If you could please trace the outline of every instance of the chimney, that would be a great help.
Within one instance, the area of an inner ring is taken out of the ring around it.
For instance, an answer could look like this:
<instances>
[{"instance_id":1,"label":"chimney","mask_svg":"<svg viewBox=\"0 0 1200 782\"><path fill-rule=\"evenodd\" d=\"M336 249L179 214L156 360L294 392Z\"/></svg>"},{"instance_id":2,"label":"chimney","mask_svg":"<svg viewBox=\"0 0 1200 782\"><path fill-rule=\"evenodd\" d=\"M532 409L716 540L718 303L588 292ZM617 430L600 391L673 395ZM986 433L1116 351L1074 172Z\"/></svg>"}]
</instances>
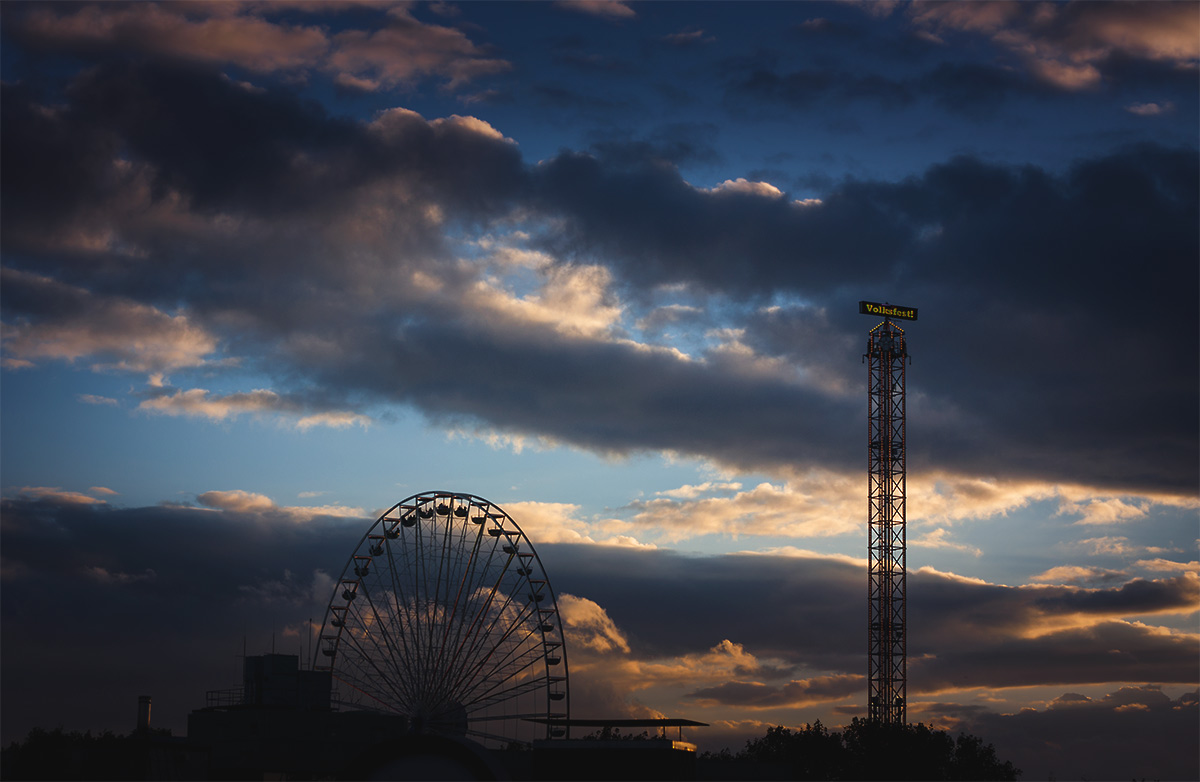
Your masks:
<instances>
[{"instance_id":1,"label":"chimney","mask_svg":"<svg viewBox=\"0 0 1200 782\"><path fill-rule=\"evenodd\" d=\"M137 733L148 733L150 728L151 708L151 696L147 695L140 695L138 699L137 728Z\"/></svg>"}]
</instances>

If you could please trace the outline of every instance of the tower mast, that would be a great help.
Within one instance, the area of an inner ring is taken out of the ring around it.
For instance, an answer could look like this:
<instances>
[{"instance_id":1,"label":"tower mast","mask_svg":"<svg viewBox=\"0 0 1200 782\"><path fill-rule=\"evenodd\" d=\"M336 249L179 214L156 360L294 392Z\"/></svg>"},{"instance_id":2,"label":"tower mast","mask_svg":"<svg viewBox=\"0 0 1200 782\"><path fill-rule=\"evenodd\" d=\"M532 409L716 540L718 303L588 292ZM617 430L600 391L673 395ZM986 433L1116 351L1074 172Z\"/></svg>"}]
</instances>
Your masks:
<instances>
[{"instance_id":1,"label":"tower mast","mask_svg":"<svg viewBox=\"0 0 1200 782\"><path fill-rule=\"evenodd\" d=\"M891 318L916 320L917 309L860 301L860 314L884 315L884 321L870 331L865 358L869 366L868 401L868 716L874 722L904 724L906 720L906 398L905 385L908 354L904 331Z\"/></svg>"}]
</instances>

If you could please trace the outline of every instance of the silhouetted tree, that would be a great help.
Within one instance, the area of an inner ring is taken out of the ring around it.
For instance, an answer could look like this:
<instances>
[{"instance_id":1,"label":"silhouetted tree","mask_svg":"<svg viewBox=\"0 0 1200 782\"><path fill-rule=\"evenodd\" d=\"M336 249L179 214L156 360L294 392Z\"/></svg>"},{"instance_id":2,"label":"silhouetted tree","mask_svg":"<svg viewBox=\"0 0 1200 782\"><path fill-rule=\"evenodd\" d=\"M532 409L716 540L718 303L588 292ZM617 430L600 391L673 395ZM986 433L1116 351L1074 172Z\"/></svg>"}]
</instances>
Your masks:
<instances>
[{"instance_id":1,"label":"silhouetted tree","mask_svg":"<svg viewBox=\"0 0 1200 782\"><path fill-rule=\"evenodd\" d=\"M170 736L170 730L154 730L149 734L116 735L109 731L94 735L90 732L64 732L60 726L52 731L34 727L22 742L14 741L0 753L0 780L118 780L143 779L146 775L146 756L143 744L147 735Z\"/></svg>"},{"instance_id":2,"label":"silhouetted tree","mask_svg":"<svg viewBox=\"0 0 1200 782\"><path fill-rule=\"evenodd\" d=\"M839 733L830 733L819 720L796 731L780 726L769 728L766 734L761 738L748 741L745 750L738 755L753 761L785 765L796 780L841 778L841 770L847 765L846 752Z\"/></svg>"},{"instance_id":3,"label":"silhouetted tree","mask_svg":"<svg viewBox=\"0 0 1200 782\"><path fill-rule=\"evenodd\" d=\"M797 780L1016 780L1021 772L1009 762L999 760L993 747L977 737L965 734L955 737L925 725L886 725L856 718L842 732L831 732L818 721L795 731L781 726L770 727L764 736L748 741L744 750L734 755L727 752L702 755L702 761L719 767L724 777L738 779L740 762L746 775L754 776L769 766Z\"/></svg>"}]
</instances>

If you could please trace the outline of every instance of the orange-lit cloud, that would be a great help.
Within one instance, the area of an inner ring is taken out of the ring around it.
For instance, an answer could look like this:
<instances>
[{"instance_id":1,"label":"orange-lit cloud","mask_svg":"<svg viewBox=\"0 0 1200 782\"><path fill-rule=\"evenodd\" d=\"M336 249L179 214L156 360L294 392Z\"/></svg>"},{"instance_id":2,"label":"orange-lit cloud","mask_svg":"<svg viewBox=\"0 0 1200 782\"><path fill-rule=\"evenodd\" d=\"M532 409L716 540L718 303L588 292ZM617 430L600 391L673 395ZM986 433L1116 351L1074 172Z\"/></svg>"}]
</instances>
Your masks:
<instances>
[{"instance_id":1,"label":"orange-lit cloud","mask_svg":"<svg viewBox=\"0 0 1200 782\"><path fill-rule=\"evenodd\" d=\"M85 404L107 406L118 406L118 401L112 398L88 394L81 394L76 397L81 402Z\"/></svg>"},{"instance_id":2,"label":"orange-lit cloud","mask_svg":"<svg viewBox=\"0 0 1200 782\"><path fill-rule=\"evenodd\" d=\"M82 493L71 491L65 491L57 487L43 487L28 486L18 489L18 496L22 497L59 503L64 503L76 505L89 505L102 504L106 501Z\"/></svg>"},{"instance_id":3,"label":"orange-lit cloud","mask_svg":"<svg viewBox=\"0 0 1200 782\"><path fill-rule=\"evenodd\" d=\"M412 84L416 79L430 76L443 79L453 88L480 76L510 69L508 62L489 56L458 29L416 21L407 5L389 7L390 24L376 30L347 29L331 35L325 27L299 25L270 19L274 13L287 10L287 4L212 3L208 4L145 3L118 6L103 3L78 7L45 7L32 10L17 22L24 36L45 46L92 49L119 48L221 66L230 64L265 73L282 71L304 73L308 68L329 71L341 86L370 91ZM301 9L335 12L350 9L352 3L298 4Z\"/></svg>"},{"instance_id":4,"label":"orange-lit cloud","mask_svg":"<svg viewBox=\"0 0 1200 782\"><path fill-rule=\"evenodd\" d=\"M634 512L632 523L635 528L652 530L668 541L678 541L708 534L753 535L827 536L848 532L861 526L862 482L860 477L814 471L805 476L804 482L781 485L762 483L750 489L725 496L678 500L668 497L633 502L630 507ZM682 487L683 497L697 493L687 487Z\"/></svg>"},{"instance_id":5,"label":"orange-lit cloud","mask_svg":"<svg viewBox=\"0 0 1200 782\"><path fill-rule=\"evenodd\" d=\"M631 536L623 533L628 527L618 520L608 519L586 520L577 517L581 507L575 504L526 501L505 504L505 510L517 523L531 541L538 545L545 543L589 543L606 545L654 548L648 544L643 544Z\"/></svg>"},{"instance_id":6,"label":"orange-lit cloud","mask_svg":"<svg viewBox=\"0 0 1200 782\"><path fill-rule=\"evenodd\" d=\"M717 194L732 194L751 195L769 198L779 198L783 197L783 191L768 182L758 181L750 181L740 177L733 180L726 180L714 187L706 190L706 192Z\"/></svg>"},{"instance_id":7,"label":"orange-lit cloud","mask_svg":"<svg viewBox=\"0 0 1200 782\"><path fill-rule=\"evenodd\" d=\"M1101 83L1103 61L1118 55L1164 62L1193 69L1200 55L1200 18L1190 3L1078 3L1063 5L1003 1L993 2L948 3L934 2L914 3L908 11L916 26L936 36L965 31L987 36L1019 57L1034 76L1061 89L1076 90L1093 87Z\"/></svg>"},{"instance_id":8,"label":"orange-lit cloud","mask_svg":"<svg viewBox=\"0 0 1200 782\"><path fill-rule=\"evenodd\" d=\"M154 53L213 63L230 63L258 71L301 68L315 63L330 47L326 35L319 27L303 27L274 23L249 13L238 13L247 7L222 3L187 7L175 4L137 3L123 6L105 4L65 7L41 7L28 14L22 22L24 31L36 39L55 45L125 46Z\"/></svg>"},{"instance_id":9,"label":"orange-lit cloud","mask_svg":"<svg viewBox=\"0 0 1200 782\"><path fill-rule=\"evenodd\" d=\"M614 19L627 19L635 17L636 13L625 0L556 0L555 5L565 9L600 17Z\"/></svg>"},{"instance_id":10,"label":"orange-lit cloud","mask_svg":"<svg viewBox=\"0 0 1200 782\"><path fill-rule=\"evenodd\" d=\"M171 315L152 306L121 298L103 296L38 275L5 268L2 273L5 286L19 287L38 299L56 299L66 304L51 317L20 317L5 325L3 334L4 362L7 367L27 367L46 359L73 361L86 358L96 361L92 368L101 370L110 369L150 373L204 365L217 349L217 338L182 314Z\"/></svg>"},{"instance_id":11,"label":"orange-lit cloud","mask_svg":"<svg viewBox=\"0 0 1200 782\"><path fill-rule=\"evenodd\" d=\"M303 406L268 389L258 389L248 392L238 392L225 395L211 395L207 389L193 388L155 396L141 402L137 409L162 415L194 417L220 421L246 414L254 415L273 414L294 421L294 426L302 432L317 426L340 428L358 426L367 429L372 420L365 415L349 411L330 411L306 412Z\"/></svg>"},{"instance_id":12,"label":"orange-lit cloud","mask_svg":"<svg viewBox=\"0 0 1200 782\"><path fill-rule=\"evenodd\" d=\"M252 514L274 514L296 522L309 521L317 517L365 518L367 514L363 508L337 505L309 506L278 506L266 495L240 490L208 491L197 495L197 501L205 507L225 511Z\"/></svg>"},{"instance_id":13,"label":"orange-lit cloud","mask_svg":"<svg viewBox=\"0 0 1200 782\"><path fill-rule=\"evenodd\" d=\"M372 31L348 30L334 34L326 68L336 74L336 79L345 86L368 90L411 85L418 77L432 76L444 78L452 89L483 75L498 73L509 69L512 65L501 59L489 57L461 31L454 28L422 23L413 18L406 8L396 7L391 10L392 22L388 27Z\"/></svg>"},{"instance_id":14,"label":"orange-lit cloud","mask_svg":"<svg viewBox=\"0 0 1200 782\"><path fill-rule=\"evenodd\" d=\"M1033 582L1059 584L1076 584L1098 582L1111 582L1125 579L1129 576L1126 572L1097 567L1069 566L1057 566L1031 578Z\"/></svg>"},{"instance_id":15,"label":"orange-lit cloud","mask_svg":"<svg viewBox=\"0 0 1200 782\"><path fill-rule=\"evenodd\" d=\"M565 593L558 596L558 605L566 630L572 643L599 653L618 652L628 653L630 649L628 641L603 608L592 600Z\"/></svg>"}]
</instances>

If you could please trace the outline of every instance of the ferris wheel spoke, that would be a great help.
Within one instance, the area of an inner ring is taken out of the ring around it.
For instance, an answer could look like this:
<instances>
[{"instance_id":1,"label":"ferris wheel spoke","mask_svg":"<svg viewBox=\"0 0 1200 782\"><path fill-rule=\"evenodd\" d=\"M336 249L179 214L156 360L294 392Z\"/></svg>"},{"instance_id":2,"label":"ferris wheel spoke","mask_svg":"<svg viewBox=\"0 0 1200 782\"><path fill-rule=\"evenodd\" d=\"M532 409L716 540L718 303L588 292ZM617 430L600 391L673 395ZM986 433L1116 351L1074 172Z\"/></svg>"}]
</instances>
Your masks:
<instances>
[{"instance_id":1,"label":"ferris wheel spoke","mask_svg":"<svg viewBox=\"0 0 1200 782\"><path fill-rule=\"evenodd\" d=\"M411 690L411 684L412 672L405 655L393 643L389 629L391 616L384 618L374 601L370 590L364 579L361 583L360 592L367 602L375 618L374 625L379 628L379 633L372 633L368 634L381 658L390 662L393 674L389 679L394 679L395 683L411 698L415 695ZM383 645L379 644L377 637L382 639ZM405 671L399 669L404 665Z\"/></svg>"},{"instance_id":2,"label":"ferris wheel spoke","mask_svg":"<svg viewBox=\"0 0 1200 782\"><path fill-rule=\"evenodd\" d=\"M484 686L490 684L493 689L523 671L532 664L540 661L544 655L544 650L537 646L524 646L518 645L508 651L503 658L496 661L490 669L485 672L481 670L476 671L472 677L464 677L463 681L468 682L469 689L464 690L464 694L477 694L479 689ZM519 664L524 657L530 658L525 664ZM483 690L484 695L489 690ZM509 668L514 665L518 667Z\"/></svg>"},{"instance_id":3,"label":"ferris wheel spoke","mask_svg":"<svg viewBox=\"0 0 1200 782\"><path fill-rule=\"evenodd\" d=\"M475 585L475 575L478 570L478 559L483 537L482 527L475 535L470 547L470 553L463 568L451 615L451 622L447 624L447 632L443 639L443 648L448 650L452 646L457 647L461 639L465 622L452 622L458 615L459 606L462 605L464 609L468 608L471 598L471 593ZM469 530L469 522L464 520L460 537L460 548L465 548ZM465 520L470 518L470 506L467 507ZM456 630L452 640L449 633L452 628Z\"/></svg>"},{"instance_id":4,"label":"ferris wheel spoke","mask_svg":"<svg viewBox=\"0 0 1200 782\"><path fill-rule=\"evenodd\" d=\"M455 641L461 633L462 622L458 620L459 607L463 604L464 591L469 588L479 542L477 538L462 566L455 569L462 572L457 579L458 585L455 595L444 625L441 643L441 648L444 652L452 646L451 635L455 635ZM464 525L463 534L459 535L456 550L462 550L466 541L465 534L466 530ZM453 508L448 517L453 518ZM458 559L461 563L461 554Z\"/></svg>"},{"instance_id":5,"label":"ferris wheel spoke","mask_svg":"<svg viewBox=\"0 0 1200 782\"><path fill-rule=\"evenodd\" d=\"M476 711L493 707L527 693L536 691L542 688L546 683L544 678L539 678L518 683L504 689L495 692L482 699L473 701L472 705Z\"/></svg>"},{"instance_id":6,"label":"ferris wheel spoke","mask_svg":"<svg viewBox=\"0 0 1200 782\"><path fill-rule=\"evenodd\" d=\"M352 682L355 690L389 706L393 711L402 712L403 697L389 687L379 687L380 682L391 684L388 679L369 656L365 655L355 640L351 637L344 642L350 647L347 653L340 654L342 665L340 680ZM389 703L379 695L385 695L392 699ZM347 670L346 665L352 666L353 671ZM372 694L369 690L374 690L376 694Z\"/></svg>"},{"instance_id":7,"label":"ferris wheel spoke","mask_svg":"<svg viewBox=\"0 0 1200 782\"><path fill-rule=\"evenodd\" d=\"M505 613L513 601L515 589L506 595L506 602L496 614L491 623L485 631L479 634L479 639L494 639L491 649L480 664L485 664L497 647L505 641L516 629L527 625L526 620L534 617L536 613L536 604L522 604L515 617L510 616L506 617ZM497 625L503 618L507 621L508 627L498 639L494 635Z\"/></svg>"},{"instance_id":8,"label":"ferris wheel spoke","mask_svg":"<svg viewBox=\"0 0 1200 782\"><path fill-rule=\"evenodd\" d=\"M497 593L503 594L505 599L496 615L501 616L512 600L512 594L500 592L501 582L504 570L490 590L487 598L480 607L466 636L466 646L456 649L447 667L456 671L461 670L464 665L468 665L478 652L480 648L486 645L490 628L495 626L495 618L487 628L482 628L481 624L495 600Z\"/></svg>"},{"instance_id":9,"label":"ferris wheel spoke","mask_svg":"<svg viewBox=\"0 0 1200 782\"><path fill-rule=\"evenodd\" d=\"M409 538L400 533L397 546L401 549L400 567L398 567L389 547L390 577L394 585L398 601L397 609L406 619L405 624L407 631L406 656L419 672L422 668L421 651L422 625L422 598L419 587L414 578L407 582L401 578L401 573L415 573L419 566L418 559L419 547Z\"/></svg>"},{"instance_id":10,"label":"ferris wheel spoke","mask_svg":"<svg viewBox=\"0 0 1200 782\"><path fill-rule=\"evenodd\" d=\"M496 652L507 640L507 634L498 637L490 632L479 633L471 648L454 661L454 674L453 679L458 689L462 689L464 684L476 680L487 667ZM507 613L512 599L510 597L496 614L503 616ZM516 619L509 617L514 626L523 620L519 615ZM494 628L494 622L488 628Z\"/></svg>"},{"instance_id":11,"label":"ferris wheel spoke","mask_svg":"<svg viewBox=\"0 0 1200 782\"><path fill-rule=\"evenodd\" d=\"M389 599L390 607L394 610L397 617L398 632L400 644L403 650L401 655L407 670L415 679L416 673L412 666L413 662L408 651L412 646L417 634L414 624L413 612L408 611L403 609L411 598L406 592L402 584L397 577L396 554L393 550L393 542L384 535L385 544L384 551L387 558L387 568L392 591Z\"/></svg>"},{"instance_id":12,"label":"ferris wheel spoke","mask_svg":"<svg viewBox=\"0 0 1200 782\"><path fill-rule=\"evenodd\" d=\"M410 700L402 690L405 686L403 677L392 675L385 666L390 657L376 639L377 633L369 632L370 625L363 621L362 625L369 630L363 633L369 640L371 646L367 647L356 635L353 631L342 634L354 653L351 658L358 666L364 681L368 681L382 691L389 691L399 704ZM354 615L362 619L362 612L354 609Z\"/></svg>"},{"instance_id":13,"label":"ferris wheel spoke","mask_svg":"<svg viewBox=\"0 0 1200 782\"><path fill-rule=\"evenodd\" d=\"M454 650L452 654L451 667L456 666L459 659L472 638L477 637L476 631L481 620L485 617L503 578L505 570L501 569L498 575L494 576L494 582L486 600L473 600L480 605L468 625L465 621L460 627L460 631L455 638ZM482 588L493 572L493 562L497 546L493 543L486 560L479 569L479 588ZM476 546L481 546L483 539L483 530L480 529ZM471 589L473 594L477 588L473 583Z\"/></svg>"}]
</instances>

